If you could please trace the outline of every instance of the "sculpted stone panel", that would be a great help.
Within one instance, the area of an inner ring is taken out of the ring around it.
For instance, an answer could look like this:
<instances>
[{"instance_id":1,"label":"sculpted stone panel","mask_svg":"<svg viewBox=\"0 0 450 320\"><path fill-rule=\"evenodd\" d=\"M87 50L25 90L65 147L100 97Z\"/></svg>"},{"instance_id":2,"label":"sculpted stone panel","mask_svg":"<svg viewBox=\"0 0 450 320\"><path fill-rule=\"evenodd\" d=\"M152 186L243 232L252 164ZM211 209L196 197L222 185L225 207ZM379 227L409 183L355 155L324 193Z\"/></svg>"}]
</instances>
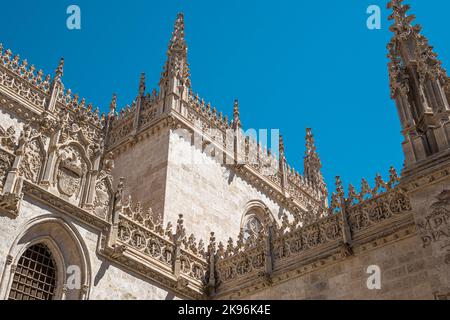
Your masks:
<instances>
[{"instance_id":1,"label":"sculpted stone panel","mask_svg":"<svg viewBox=\"0 0 450 320\"><path fill-rule=\"evenodd\" d=\"M111 184L105 176L97 181L95 194L94 209L94 213L101 218L106 219L108 215L111 203L112 196L110 184Z\"/></svg>"},{"instance_id":2,"label":"sculpted stone panel","mask_svg":"<svg viewBox=\"0 0 450 320\"><path fill-rule=\"evenodd\" d=\"M218 257L220 259L217 264L217 274L219 285L235 280L248 275L252 275L256 276L258 273L263 271L265 266L265 257L264 236L260 235L256 238L248 239L245 244L245 248L241 247L238 242L236 247L232 249L232 244L229 243L226 254L221 248L221 244L219 244ZM233 254L226 258L224 256L229 254ZM244 251L238 251L242 249Z\"/></svg>"},{"instance_id":3,"label":"sculpted stone panel","mask_svg":"<svg viewBox=\"0 0 450 320\"><path fill-rule=\"evenodd\" d=\"M11 167L14 159L13 154L15 150L16 146L15 130L12 126L5 130L0 126L0 192L2 191L7 174Z\"/></svg>"},{"instance_id":4,"label":"sculpted stone panel","mask_svg":"<svg viewBox=\"0 0 450 320\"><path fill-rule=\"evenodd\" d=\"M250 212L247 216L244 225L243 230L244 234L244 238L248 238L252 236L256 236L261 232L263 231L263 226L261 222L257 216L254 213Z\"/></svg>"},{"instance_id":5,"label":"sculpted stone panel","mask_svg":"<svg viewBox=\"0 0 450 320\"><path fill-rule=\"evenodd\" d=\"M101 170L96 182L95 191L94 209L94 214L103 219L107 219L112 205L114 193L112 187L113 183L113 179L111 175L111 172L114 167L113 153L108 153L103 161L103 169Z\"/></svg>"},{"instance_id":6,"label":"sculpted stone panel","mask_svg":"<svg viewBox=\"0 0 450 320\"><path fill-rule=\"evenodd\" d=\"M121 117L117 120L112 122L112 128L108 138L108 141L109 145L113 145L123 139L131 133L133 128L133 117L129 117L128 119L124 120L123 121Z\"/></svg>"},{"instance_id":7,"label":"sculpted stone panel","mask_svg":"<svg viewBox=\"0 0 450 320\"><path fill-rule=\"evenodd\" d=\"M353 233L354 232L360 231L372 225L383 221L392 217L412 210L409 198L401 193L396 192L392 192L383 195L381 197L366 201L358 205L356 205L349 210L349 222Z\"/></svg>"},{"instance_id":8,"label":"sculpted stone panel","mask_svg":"<svg viewBox=\"0 0 450 320\"><path fill-rule=\"evenodd\" d=\"M450 264L450 191L444 191L437 197L438 201L432 204L430 208L429 214L422 219L418 221L418 228L420 233L423 246L425 248L437 243L440 249L446 250L448 254L447 256L448 264Z\"/></svg>"},{"instance_id":9,"label":"sculpted stone panel","mask_svg":"<svg viewBox=\"0 0 450 320\"><path fill-rule=\"evenodd\" d=\"M12 165L13 160L13 156L8 153L7 153L0 149L0 193L3 189L4 183L6 179L8 172L10 169Z\"/></svg>"},{"instance_id":10,"label":"sculpted stone panel","mask_svg":"<svg viewBox=\"0 0 450 320\"><path fill-rule=\"evenodd\" d=\"M76 142L83 146L89 159L91 159L94 154L100 151L103 138L100 135L97 128L92 125L84 115L83 111L78 109L71 112L62 109L59 116L61 119L61 133L59 139L59 144L68 144L72 142Z\"/></svg>"},{"instance_id":11,"label":"sculpted stone panel","mask_svg":"<svg viewBox=\"0 0 450 320\"><path fill-rule=\"evenodd\" d=\"M14 152L17 144L15 135L16 131L14 127L12 126L5 130L0 126L0 146L6 150L10 152Z\"/></svg>"},{"instance_id":12,"label":"sculpted stone panel","mask_svg":"<svg viewBox=\"0 0 450 320\"><path fill-rule=\"evenodd\" d=\"M120 222L119 226L118 239L122 242L137 250L149 255L153 258L170 267L172 266L173 260L174 246L165 239L164 240L164 235L158 235L149 231L133 222L129 221L124 218Z\"/></svg>"},{"instance_id":13,"label":"sculpted stone panel","mask_svg":"<svg viewBox=\"0 0 450 320\"><path fill-rule=\"evenodd\" d=\"M26 144L24 150L23 156L19 170L19 174L22 175L26 179L34 183L38 183L40 175L44 160L42 144L38 139L34 139Z\"/></svg>"},{"instance_id":14,"label":"sculpted stone panel","mask_svg":"<svg viewBox=\"0 0 450 320\"><path fill-rule=\"evenodd\" d=\"M59 192L64 195L71 198L79 198L82 186L82 183L87 170L87 166L79 149L73 145L69 145L58 151L59 157L56 174L56 185Z\"/></svg>"}]
</instances>

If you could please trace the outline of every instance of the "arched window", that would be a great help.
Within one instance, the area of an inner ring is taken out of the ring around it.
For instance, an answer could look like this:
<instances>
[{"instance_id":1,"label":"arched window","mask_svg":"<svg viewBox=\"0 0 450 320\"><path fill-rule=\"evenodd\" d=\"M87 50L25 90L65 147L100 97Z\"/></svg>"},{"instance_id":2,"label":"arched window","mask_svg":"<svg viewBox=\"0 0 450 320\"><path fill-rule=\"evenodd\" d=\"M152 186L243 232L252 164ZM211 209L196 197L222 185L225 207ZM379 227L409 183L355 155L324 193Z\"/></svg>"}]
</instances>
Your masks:
<instances>
[{"instance_id":1,"label":"arched window","mask_svg":"<svg viewBox=\"0 0 450 320\"><path fill-rule=\"evenodd\" d=\"M35 244L28 248L21 257L19 261L13 276L13 280L9 295L9 300L51 300L54 298L56 283L56 264L48 247L43 244Z\"/></svg>"},{"instance_id":2,"label":"arched window","mask_svg":"<svg viewBox=\"0 0 450 320\"><path fill-rule=\"evenodd\" d=\"M258 216L257 212L251 211L245 216L243 227L244 240L245 239L247 239L253 236L258 236L258 234L264 230L263 224Z\"/></svg>"}]
</instances>

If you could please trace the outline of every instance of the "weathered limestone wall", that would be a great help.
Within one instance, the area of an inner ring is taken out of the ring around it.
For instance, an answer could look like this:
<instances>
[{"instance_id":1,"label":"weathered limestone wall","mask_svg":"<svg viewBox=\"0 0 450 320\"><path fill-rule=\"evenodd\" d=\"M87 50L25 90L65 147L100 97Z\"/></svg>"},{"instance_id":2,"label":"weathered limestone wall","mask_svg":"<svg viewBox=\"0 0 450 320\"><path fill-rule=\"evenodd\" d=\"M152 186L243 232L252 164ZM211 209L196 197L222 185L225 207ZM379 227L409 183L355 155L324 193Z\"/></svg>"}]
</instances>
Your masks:
<instances>
[{"instance_id":1,"label":"weathered limestone wall","mask_svg":"<svg viewBox=\"0 0 450 320\"><path fill-rule=\"evenodd\" d=\"M98 243L99 231L92 228L73 219L68 216L59 214L54 210L33 200L26 197L22 203L19 216L13 220L0 214L0 275L3 279L0 292L4 293L4 287L9 277L9 272L5 272L6 258L19 234L25 230L25 225L30 221L37 218L46 216L63 218L66 222L77 230L82 239L84 245L88 252L90 275L89 273L91 287L90 288L89 299L99 300L108 299L139 299L148 300L152 299L165 300L178 299L174 294L162 288L158 285L142 278L142 277L119 266L111 265L108 261L97 255L96 250ZM60 249L69 251L75 249L69 247ZM28 238L33 238L33 235L29 235ZM73 253L67 252L68 256ZM0 298L6 298L2 295ZM63 255L67 254L63 251Z\"/></svg>"},{"instance_id":2,"label":"weathered limestone wall","mask_svg":"<svg viewBox=\"0 0 450 320\"><path fill-rule=\"evenodd\" d=\"M430 278L430 282L433 292L437 295L447 296L450 300L450 190L450 180L448 180L436 183L425 188L421 188L413 192L411 199L413 207L416 208L415 220L418 227L419 237L420 238L417 245L421 247L427 257L426 265Z\"/></svg>"},{"instance_id":3,"label":"weathered limestone wall","mask_svg":"<svg viewBox=\"0 0 450 320\"><path fill-rule=\"evenodd\" d=\"M11 126L15 128L16 132L16 139L20 138L19 137L23 127L23 123L19 122L17 118L5 111L0 107L0 126L4 129L2 130L6 130ZM0 103L1 101L1 94L0 96ZM1 102L0 105L1 106Z\"/></svg>"},{"instance_id":4,"label":"weathered limestone wall","mask_svg":"<svg viewBox=\"0 0 450 320\"><path fill-rule=\"evenodd\" d=\"M165 208L165 221L176 222L179 214L183 214L187 231L194 234L198 238L208 240L211 232L215 232L217 241L227 241L229 237L236 239L240 231L242 218L245 213L246 206L250 201L259 200L269 208L274 218L278 219L283 212L283 208L247 182L213 159L197 149L188 141L177 133L172 131L170 137Z\"/></svg>"},{"instance_id":5,"label":"weathered limestone wall","mask_svg":"<svg viewBox=\"0 0 450 320\"><path fill-rule=\"evenodd\" d=\"M165 128L141 140L125 151L115 154L115 167L112 173L116 186L120 177L125 177L125 193L132 196L133 201L139 201L146 211L150 206L155 214L162 214L164 206L164 201L166 182L165 184L167 169L167 157L169 141L169 130Z\"/></svg>"},{"instance_id":6,"label":"weathered limestone wall","mask_svg":"<svg viewBox=\"0 0 450 320\"><path fill-rule=\"evenodd\" d=\"M349 300L354 299L358 300L409 299L434 299L434 293L430 284L430 273L427 267L429 256L422 248L420 239L415 235L408 238L374 249L361 253L337 263L318 270L270 287L262 291L250 295L239 297L243 299L286 299L290 300L303 299L330 299ZM368 290L367 281L370 276L367 272L367 268L372 265L380 266L381 273L381 290Z\"/></svg>"}]
</instances>

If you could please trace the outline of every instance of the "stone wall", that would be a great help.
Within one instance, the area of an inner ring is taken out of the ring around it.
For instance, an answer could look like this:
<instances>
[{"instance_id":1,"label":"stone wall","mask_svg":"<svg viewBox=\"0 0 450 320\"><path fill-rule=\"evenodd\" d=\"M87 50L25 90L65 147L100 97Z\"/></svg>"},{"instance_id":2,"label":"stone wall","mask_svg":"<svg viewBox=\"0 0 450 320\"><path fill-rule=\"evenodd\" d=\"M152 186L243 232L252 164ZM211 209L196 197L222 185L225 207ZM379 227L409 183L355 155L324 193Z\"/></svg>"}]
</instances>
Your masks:
<instances>
[{"instance_id":1,"label":"stone wall","mask_svg":"<svg viewBox=\"0 0 450 320\"><path fill-rule=\"evenodd\" d=\"M16 139L18 139L22 130L23 126L23 122L22 124L17 118L6 112L0 107L0 126L5 130L7 130L11 126L15 128L15 135ZM1 94L0 96L0 103L1 101Z\"/></svg>"},{"instance_id":2,"label":"stone wall","mask_svg":"<svg viewBox=\"0 0 450 320\"><path fill-rule=\"evenodd\" d=\"M89 299L118 299L122 300L137 299L151 299L166 300L178 299L175 294L150 281L145 279L131 271L112 264L98 255L97 250L99 235L99 231L75 220L68 216L57 212L53 209L39 203L38 201L26 197L22 202L19 216L13 220L0 214L0 273L2 280L0 287L2 296L0 298L5 298L6 288L10 273L6 269L7 264L6 261L8 254L11 250L16 239L22 232L26 231L25 225L36 219L46 217L54 217L61 218L70 226L76 229L82 240L82 245L87 249L89 266ZM65 250L69 252L62 252L64 256L68 255L79 254L70 251L75 249L69 247L65 248L61 246L60 250ZM31 239L39 234L27 234L27 238ZM12 257L14 262L17 257ZM67 297L70 298L70 291Z\"/></svg>"},{"instance_id":3,"label":"stone wall","mask_svg":"<svg viewBox=\"0 0 450 320\"><path fill-rule=\"evenodd\" d=\"M416 210L415 219L418 230L419 238L416 245L420 246L427 257L426 266L430 276L429 280L433 291L436 295L443 295L450 298L450 190L450 180L446 180L424 187L412 191L412 203Z\"/></svg>"},{"instance_id":4,"label":"stone wall","mask_svg":"<svg viewBox=\"0 0 450 320\"><path fill-rule=\"evenodd\" d=\"M187 231L194 234L198 238L209 239L210 232L215 232L217 240L226 242L230 236L236 240L241 228L241 223L247 204L251 201L259 201L268 207L275 219L279 219L284 212L282 207L228 168L220 164L213 158L198 150L188 141L177 133L172 131L170 137L165 205L165 221L176 221L179 214L183 214Z\"/></svg>"},{"instance_id":5,"label":"stone wall","mask_svg":"<svg viewBox=\"0 0 450 320\"><path fill-rule=\"evenodd\" d=\"M132 195L133 201L139 201L144 208L151 208L155 214L162 214L164 209L164 198L166 185L167 163L167 157L169 142L169 131L167 128L156 132L138 142L125 150L120 152L114 150L115 167L112 174L115 179L116 186L120 177L125 177L125 194Z\"/></svg>"}]
</instances>

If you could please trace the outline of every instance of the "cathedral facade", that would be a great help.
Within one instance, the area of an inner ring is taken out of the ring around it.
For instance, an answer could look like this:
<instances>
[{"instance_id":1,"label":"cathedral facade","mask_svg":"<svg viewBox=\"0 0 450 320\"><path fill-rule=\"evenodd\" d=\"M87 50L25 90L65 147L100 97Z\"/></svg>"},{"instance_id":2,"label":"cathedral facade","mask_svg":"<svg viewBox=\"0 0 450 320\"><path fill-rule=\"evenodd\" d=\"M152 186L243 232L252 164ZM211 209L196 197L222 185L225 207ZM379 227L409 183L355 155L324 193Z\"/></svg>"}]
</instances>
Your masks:
<instances>
[{"instance_id":1,"label":"cathedral facade","mask_svg":"<svg viewBox=\"0 0 450 320\"><path fill-rule=\"evenodd\" d=\"M233 114L229 119L192 91L182 13L177 16L158 90L146 90L145 74L141 76L136 98L129 106L118 108L114 94L107 114L101 114L83 99L65 89L63 82L64 60L60 61L53 76L47 75L0 45L0 300L99 299L450 299L450 80L433 50L401 0L390 1L393 38L388 45L391 94L396 103L402 128L405 163L399 175L393 167L386 182L378 174L373 184L363 179L359 190L352 186L345 188L337 176L335 190L329 193L321 172L321 164L311 129L306 129L304 167L301 174L288 164L282 137L277 138L278 150L268 150L246 134L240 119L239 102L235 102Z\"/></svg>"}]
</instances>

